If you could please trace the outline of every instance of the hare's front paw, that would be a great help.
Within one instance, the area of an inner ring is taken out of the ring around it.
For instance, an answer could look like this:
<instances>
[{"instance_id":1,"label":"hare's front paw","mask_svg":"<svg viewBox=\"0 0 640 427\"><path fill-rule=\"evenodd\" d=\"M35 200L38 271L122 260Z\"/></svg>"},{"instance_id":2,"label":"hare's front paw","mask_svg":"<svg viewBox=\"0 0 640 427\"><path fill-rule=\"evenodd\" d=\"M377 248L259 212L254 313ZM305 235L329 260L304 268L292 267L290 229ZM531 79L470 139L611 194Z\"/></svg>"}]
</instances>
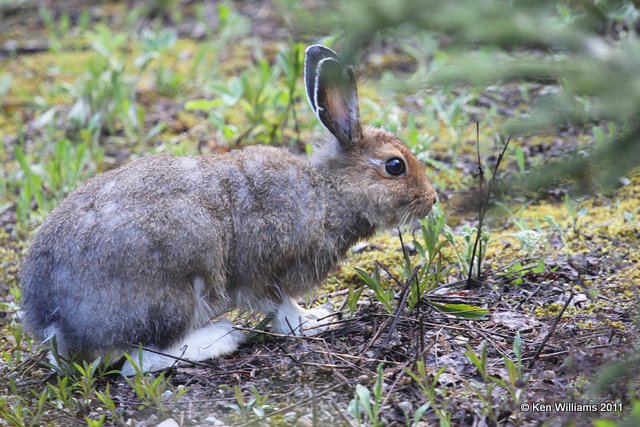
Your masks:
<instances>
[{"instance_id":1,"label":"hare's front paw","mask_svg":"<svg viewBox=\"0 0 640 427\"><path fill-rule=\"evenodd\" d=\"M274 320L274 329L277 333L296 335L305 335L307 336L317 334L325 330L329 327L331 312L325 309L320 307L308 310L304 309L291 299L287 298L278 308Z\"/></svg>"}]
</instances>

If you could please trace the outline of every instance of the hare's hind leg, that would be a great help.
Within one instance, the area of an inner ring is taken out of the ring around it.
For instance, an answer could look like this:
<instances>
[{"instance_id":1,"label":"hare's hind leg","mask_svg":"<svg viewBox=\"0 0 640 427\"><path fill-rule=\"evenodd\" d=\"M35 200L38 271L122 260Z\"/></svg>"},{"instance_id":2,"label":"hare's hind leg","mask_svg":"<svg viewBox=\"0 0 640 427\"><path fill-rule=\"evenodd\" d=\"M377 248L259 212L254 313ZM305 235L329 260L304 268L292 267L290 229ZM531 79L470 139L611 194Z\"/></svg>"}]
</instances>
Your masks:
<instances>
[{"instance_id":1,"label":"hare's hind leg","mask_svg":"<svg viewBox=\"0 0 640 427\"><path fill-rule=\"evenodd\" d=\"M189 333L175 344L167 348L158 349L158 352L174 357L169 357L143 350L141 355L143 363L138 367L140 371L147 372L165 369L177 362L177 358L193 361L201 361L232 352L237 349L243 338L242 332L235 329L231 321L221 320ZM131 376L136 374L136 370L128 360L121 370L123 376ZM140 353L133 350L131 356L136 364L140 363Z\"/></svg>"},{"instance_id":2,"label":"hare's hind leg","mask_svg":"<svg viewBox=\"0 0 640 427\"><path fill-rule=\"evenodd\" d=\"M277 311L274 320L274 328L276 332L284 334L299 335L314 335L327 329L331 313L326 309L319 307L308 310L301 307L291 297L285 297L282 303L277 307Z\"/></svg>"},{"instance_id":3,"label":"hare's hind leg","mask_svg":"<svg viewBox=\"0 0 640 427\"><path fill-rule=\"evenodd\" d=\"M44 330L43 337L44 335L43 344L49 345L50 349L47 355L49 361L55 368L61 368L59 361L60 362L69 361L72 357L70 350L60 330L56 325L52 324Z\"/></svg>"}]
</instances>

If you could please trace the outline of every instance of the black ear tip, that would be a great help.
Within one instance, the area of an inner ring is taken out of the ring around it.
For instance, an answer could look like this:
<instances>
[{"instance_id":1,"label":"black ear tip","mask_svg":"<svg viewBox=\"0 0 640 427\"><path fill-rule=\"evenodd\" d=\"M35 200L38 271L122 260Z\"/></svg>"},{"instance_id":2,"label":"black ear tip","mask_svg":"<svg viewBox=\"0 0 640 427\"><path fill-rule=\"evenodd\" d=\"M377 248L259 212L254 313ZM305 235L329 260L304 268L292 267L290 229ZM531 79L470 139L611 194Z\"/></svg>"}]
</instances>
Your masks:
<instances>
[{"instance_id":1,"label":"black ear tip","mask_svg":"<svg viewBox=\"0 0 640 427\"><path fill-rule=\"evenodd\" d=\"M329 57L338 58L337 53L323 45L316 44L308 47L305 51L305 55L308 57Z\"/></svg>"},{"instance_id":2,"label":"black ear tip","mask_svg":"<svg viewBox=\"0 0 640 427\"><path fill-rule=\"evenodd\" d=\"M312 45L307 47L305 51L305 54L308 55L315 55L321 52L323 47L324 46L319 45L315 44L317 45Z\"/></svg>"}]
</instances>

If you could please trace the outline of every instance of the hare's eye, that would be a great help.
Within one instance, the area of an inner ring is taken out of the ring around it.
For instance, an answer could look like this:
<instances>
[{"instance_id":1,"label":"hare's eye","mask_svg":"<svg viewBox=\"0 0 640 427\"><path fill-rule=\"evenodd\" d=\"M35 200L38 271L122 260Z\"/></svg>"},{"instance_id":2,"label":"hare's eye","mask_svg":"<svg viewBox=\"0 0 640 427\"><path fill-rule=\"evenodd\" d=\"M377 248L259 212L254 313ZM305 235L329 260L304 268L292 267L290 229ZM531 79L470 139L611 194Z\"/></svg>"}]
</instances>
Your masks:
<instances>
[{"instance_id":1,"label":"hare's eye","mask_svg":"<svg viewBox=\"0 0 640 427\"><path fill-rule=\"evenodd\" d=\"M386 161L385 165L385 169L388 174L392 176L399 176L405 173L406 167L404 161L398 158L393 158Z\"/></svg>"}]
</instances>

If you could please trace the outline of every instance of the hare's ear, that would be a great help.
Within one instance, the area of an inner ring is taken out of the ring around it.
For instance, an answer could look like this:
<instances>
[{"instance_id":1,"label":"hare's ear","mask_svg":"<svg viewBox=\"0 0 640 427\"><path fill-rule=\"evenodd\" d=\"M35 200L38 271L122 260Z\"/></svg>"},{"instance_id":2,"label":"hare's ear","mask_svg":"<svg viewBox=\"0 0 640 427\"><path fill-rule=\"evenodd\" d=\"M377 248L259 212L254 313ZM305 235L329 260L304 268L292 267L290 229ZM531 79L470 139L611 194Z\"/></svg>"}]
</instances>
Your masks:
<instances>
[{"instance_id":1,"label":"hare's ear","mask_svg":"<svg viewBox=\"0 0 640 427\"><path fill-rule=\"evenodd\" d=\"M316 45L308 48L306 52L305 67L305 81L307 93L311 106L323 125L334 135L343 146L349 146L361 138L361 127L359 119L359 111L356 84L352 70L344 65L336 53L325 47Z\"/></svg>"},{"instance_id":2,"label":"hare's ear","mask_svg":"<svg viewBox=\"0 0 640 427\"><path fill-rule=\"evenodd\" d=\"M318 45L312 45L307 48L305 52L304 72L304 76L307 98L315 114L318 110L315 99L318 67L321 60L328 58L332 58L339 61L338 55L332 50L324 46Z\"/></svg>"}]
</instances>

